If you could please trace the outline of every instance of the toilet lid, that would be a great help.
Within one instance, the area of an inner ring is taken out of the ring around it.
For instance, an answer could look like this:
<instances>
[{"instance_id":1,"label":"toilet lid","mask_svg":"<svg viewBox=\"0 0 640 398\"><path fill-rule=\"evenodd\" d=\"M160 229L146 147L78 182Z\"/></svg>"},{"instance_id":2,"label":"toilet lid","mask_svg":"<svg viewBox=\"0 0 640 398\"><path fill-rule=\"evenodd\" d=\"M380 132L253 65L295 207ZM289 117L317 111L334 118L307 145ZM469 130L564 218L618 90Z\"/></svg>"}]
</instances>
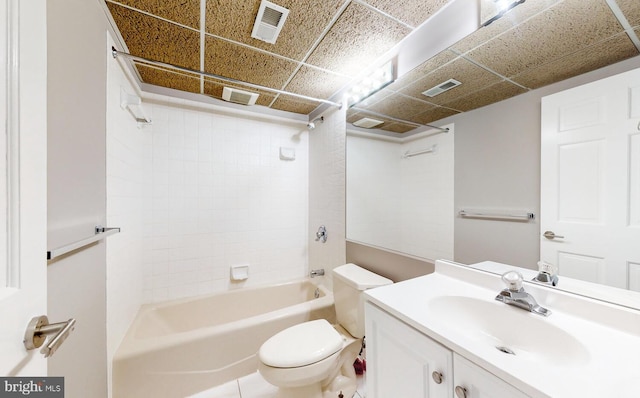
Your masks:
<instances>
[{"instance_id":1,"label":"toilet lid","mask_svg":"<svg viewBox=\"0 0 640 398\"><path fill-rule=\"evenodd\" d=\"M302 323L288 328L274 335L263 344L259 351L259 357L262 363L269 366L281 368L289 368L305 366L322 360L339 351L342 347L342 337L326 320L322 319Z\"/></svg>"}]
</instances>

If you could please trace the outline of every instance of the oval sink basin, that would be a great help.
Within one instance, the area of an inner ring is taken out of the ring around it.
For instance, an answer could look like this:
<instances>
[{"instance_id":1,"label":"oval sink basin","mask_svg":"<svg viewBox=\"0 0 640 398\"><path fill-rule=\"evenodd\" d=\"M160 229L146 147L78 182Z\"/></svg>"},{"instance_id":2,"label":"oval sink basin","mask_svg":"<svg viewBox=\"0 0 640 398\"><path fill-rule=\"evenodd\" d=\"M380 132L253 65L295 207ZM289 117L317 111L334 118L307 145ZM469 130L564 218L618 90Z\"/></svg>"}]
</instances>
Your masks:
<instances>
[{"instance_id":1,"label":"oval sink basin","mask_svg":"<svg viewBox=\"0 0 640 398\"><path fill-rule=\"evenodd\" d=\"M445 327L450 328L451 332L462 336L480 344L489 344L506 355L513 355L517 358L528 359L542 362L555 366L573 366L588 362L590 356L588 351L582 343L567 332L553 324L553 315L546 318L500 302L485 300L462 296L441 296L428 301L428 311Z\"/></svg>"}]
</instances>

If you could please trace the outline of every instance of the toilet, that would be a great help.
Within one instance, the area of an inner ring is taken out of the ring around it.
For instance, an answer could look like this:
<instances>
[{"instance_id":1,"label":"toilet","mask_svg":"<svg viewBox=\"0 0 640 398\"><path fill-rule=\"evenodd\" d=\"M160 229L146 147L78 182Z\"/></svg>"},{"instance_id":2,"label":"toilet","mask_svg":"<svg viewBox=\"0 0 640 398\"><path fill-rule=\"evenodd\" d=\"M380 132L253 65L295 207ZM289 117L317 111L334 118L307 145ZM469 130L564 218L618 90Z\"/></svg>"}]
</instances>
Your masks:
<instances>
[{"instance_id":1,"label":"toilet","mask_svg":"<svg viewBox=\"0 0 640 398\"><path fill-rule=\"evenodd\" d=\"M350 263L337 267L333 271L333 291L338 325L332 325L324 319L305 322L288 328L274 335L261 346L258 353L259 362L258 369L265 380L278 388L277 398L337 398L342 393L343 398L351 398L355 393L357 386L356 376L353 364L361 350L364 333L364 303L363 290L394 283L388 279Z\"/></svg>"}]
</instances>

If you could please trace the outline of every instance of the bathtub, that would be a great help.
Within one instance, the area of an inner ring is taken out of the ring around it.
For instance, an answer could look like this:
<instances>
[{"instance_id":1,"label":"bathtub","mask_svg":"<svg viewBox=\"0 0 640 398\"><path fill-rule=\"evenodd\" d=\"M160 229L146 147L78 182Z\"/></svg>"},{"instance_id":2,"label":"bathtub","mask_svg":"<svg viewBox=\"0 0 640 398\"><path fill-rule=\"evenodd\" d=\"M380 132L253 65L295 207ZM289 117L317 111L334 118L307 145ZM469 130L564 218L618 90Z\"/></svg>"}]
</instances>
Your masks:
<instances>
[{"instance_id":1,"label":"bathtub","mask_svg":"<svg viewBox=\"0 0 640 398\"><path fill-rule=\"evenodd\" d=\"M333 323L335 319L333 294L323 286L315 286L309 279L267 286L244 288L217 294L142 306L116 353L113 362L113 397L184 397L257 371L256 353L263 342L276 333L288 327L305 321L324 318Z\"/></svg>"}]
</instances>

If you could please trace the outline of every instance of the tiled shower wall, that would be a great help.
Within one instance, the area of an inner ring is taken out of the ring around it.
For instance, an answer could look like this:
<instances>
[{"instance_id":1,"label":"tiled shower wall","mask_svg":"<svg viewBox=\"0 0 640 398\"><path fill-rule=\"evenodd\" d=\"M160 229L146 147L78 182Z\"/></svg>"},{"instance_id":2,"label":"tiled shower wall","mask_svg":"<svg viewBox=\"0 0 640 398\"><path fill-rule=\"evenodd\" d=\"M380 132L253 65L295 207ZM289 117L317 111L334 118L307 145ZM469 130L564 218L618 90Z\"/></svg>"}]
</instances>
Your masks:
<instances>
[{"instance_id":1,"label":"tiled shower wall","mask_svg":"<svg viewBox=\"0 0 640 398\"><path fill-rule=\"evenodd\" d=\"M346 108L340 109L332 108L324 113L324 123L316 123L316 128L310 132L310 155L309 220L309 268L314 269L324 269L327 276L326 285L331 286L332 281L330 270L346 262L346 244L345 237L346 225L345 213L346 177L345 172L346 150ZM315 240L317 230L322 224L326 227L328 239L325 243Z\"/></svg>"},{"instance_id":2,"label":"tiled shower wall","mask_svg":"<svg viewBox=\"0 0 640 398\"><path fill-rule=\"evenodd\" d=\"M453 125L449 125L449 134L436 134L402 142L384 140L353 135L348 136L347 182L349 189L347 200L347 238L354 241L410 254L430 260L453 258L453 234L454 212L453 206L454 186L453 174L454 170ZM431 148L437 144L436 152L407 158L402 157L405 152L415 152Z\"/></svg>"},{"instance_id":3,"label":"tiled shower wall","mask_svg":"<svg viewBox=\"0 0 640 398\"><path fill-rule=\"evenodd\" d=\"M303 123L215 113L198 107L197 103L155 96L152 105L153 122L152 157L152 193L146 225L148 250L144 260L144 302L153 302L215 292L248 285L301 277L307 273L308 185L308 134ZM249 279L245 282L230 282L231 265L249 265ZM281 160L280 147L295 150L295 160Z\"/></svg>"}]
</instances>

